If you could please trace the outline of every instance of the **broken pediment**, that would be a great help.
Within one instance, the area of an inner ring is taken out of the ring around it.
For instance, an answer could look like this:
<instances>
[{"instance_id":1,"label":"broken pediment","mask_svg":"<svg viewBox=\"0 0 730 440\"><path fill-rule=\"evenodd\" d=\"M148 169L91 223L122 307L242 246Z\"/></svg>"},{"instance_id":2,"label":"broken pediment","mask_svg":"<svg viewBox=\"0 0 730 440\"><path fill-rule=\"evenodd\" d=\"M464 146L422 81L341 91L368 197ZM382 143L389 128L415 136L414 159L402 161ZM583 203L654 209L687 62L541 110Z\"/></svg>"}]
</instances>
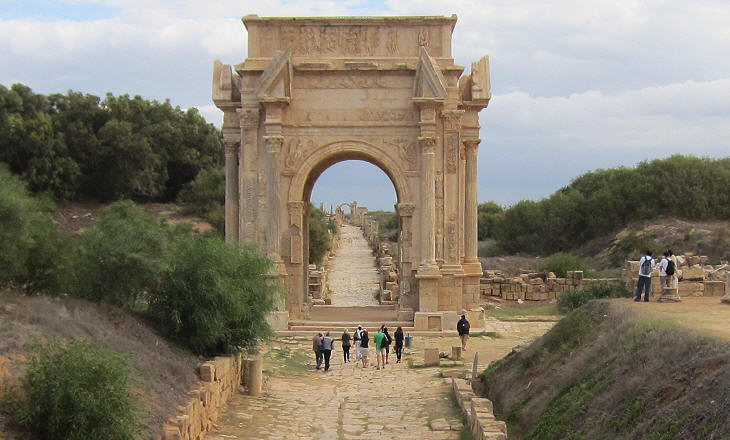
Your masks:
<instances>
[{"instance_id":1,"label":"broken pediment","mask_svg":"<svg viewBox=\"0 0 730 440\"><path fill-rule=\"evenodd\" d=\"M419 59L414 80L414 89L413 94L414 98L431 98L435 100L443 100L446 96L446 81L437 63L428 53L425 47L421 46L420 51Z\"/></svg>"},{"instance_id":2,"label":"broken pediment","mask_svg":"<svg viewBox=\"0 0 730 440\"><path fill-rule=\"evenodd\" d=\"M484 56L477 62L472 62L471 74L462 76L459 81L460 97L463 102L478 102L486 105L491 98L491 87L489 63L489 56Z\"/></svg>"},{"instance_id":3,"label":"broken pediment","mask_svg":"<svg viewBox=\"0 0 730 440\"><path fill-rule=\"evenodd\" d=\"M239 76L232 72L231 66L227 64L223 64L220 60L215 60L214 62L213 85L213 98L214 102L236 102L240 101L240 87L239 89L240 80Z\"/></svg>"},{"instance_id":4,"label":"broken pediment","mask_svg":"<svg viewBox=\"0 0 730 440\"><path fill-rule=\"evenodd\" d=\"M292 69L291 56L289 51L278 51L257 82L257 97L262 101L269 101L273 100L282 101L288 101L291 97L291 87Z\"/></svg>"}]
</instances>

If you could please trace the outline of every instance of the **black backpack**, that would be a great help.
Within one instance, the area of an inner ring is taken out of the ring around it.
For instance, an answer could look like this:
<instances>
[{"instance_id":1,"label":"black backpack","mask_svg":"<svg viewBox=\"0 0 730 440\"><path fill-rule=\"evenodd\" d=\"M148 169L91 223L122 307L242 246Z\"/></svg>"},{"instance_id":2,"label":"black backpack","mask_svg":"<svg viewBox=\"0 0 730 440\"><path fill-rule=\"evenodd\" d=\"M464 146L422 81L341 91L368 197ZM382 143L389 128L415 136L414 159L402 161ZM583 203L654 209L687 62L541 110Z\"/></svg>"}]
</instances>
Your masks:
<instances>
[{"instance_id":1,"label":"black backpack","mask_svg":"<svg viewBox=\"0 0 730 440\"><path fill-rule=\"evenodd\" d=\"M668 260L668 262L665 272L667 276L671 276L675 274L675 264L672 260Z\"/></svg>"}]
</instances>

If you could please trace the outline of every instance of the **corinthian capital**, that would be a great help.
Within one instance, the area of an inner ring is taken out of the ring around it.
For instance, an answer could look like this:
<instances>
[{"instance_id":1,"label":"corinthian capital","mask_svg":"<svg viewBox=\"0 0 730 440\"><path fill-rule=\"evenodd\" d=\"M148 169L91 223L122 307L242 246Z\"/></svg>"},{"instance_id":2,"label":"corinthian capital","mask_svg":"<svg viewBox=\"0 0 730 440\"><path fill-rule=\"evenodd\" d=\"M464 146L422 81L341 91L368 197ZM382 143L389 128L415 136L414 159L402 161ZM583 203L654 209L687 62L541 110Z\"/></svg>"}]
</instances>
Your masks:
<instances>
[{"instance_id":1,"label":"corinthian capital","mask_svg":"<svg viewBox=\"0 0 730 440\"><path fill-rule=\"evenodd\" d=\"M419 137L418 140L421 147L423 153L434 153L435 150L436 140L434 137Z\"/></svg>"},{"instance_id":2,"label":"corinthian capital","mask_svg":"<svg viewBox=\"0 0 730 440\"><path fill-rule=\"evenodd\" d=\"M283 136L264 136L264 140L266 147L267 152L271 153L276 154L280 152L284 141Z\"/></svg>"}]
</instances>

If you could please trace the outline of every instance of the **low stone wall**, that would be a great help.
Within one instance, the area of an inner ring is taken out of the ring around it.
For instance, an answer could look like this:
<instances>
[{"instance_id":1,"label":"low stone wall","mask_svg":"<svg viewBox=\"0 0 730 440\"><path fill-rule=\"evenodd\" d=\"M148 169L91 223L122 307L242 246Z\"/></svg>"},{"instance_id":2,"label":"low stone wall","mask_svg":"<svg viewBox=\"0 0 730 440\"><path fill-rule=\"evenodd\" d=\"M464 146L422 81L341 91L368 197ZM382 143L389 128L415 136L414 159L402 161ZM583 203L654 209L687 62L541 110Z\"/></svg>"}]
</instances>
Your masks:
<instances>
[{"instance_id":1,"label":"low stone wall","mask_svg":"<svg viewBox=\"0 0 730 440\"><path fill-rule=\"evenodd\" d=\"M452 378L452 386L458 404L461 410L464 414L474 439L483 440L507 440L507 431L505 422L496 420L493 413L493 406L491 401L485 398L477 397L468 381L463 379Z\"/></svg>"},{"instance_id":2,"label":"low stone wall","mask_svg":"<svg viewBox=\"0 0 730 440\"><path fill-rule=\"evenodd\" d=\"M480 295L483 300L489 297L497 297L507 300L531 300L538 301L553 300L560 296L563 292L577 290L596 283L618 284L622 281L616 278L594 279L583 278L583 271L569 271L566 278L557 278L552 272L546 273L527 273L517 277L505 277L501 271L488 271L484 271L484 276L480 281Z\"/></svg>"},{"instance_id":3,"label":"low stone wall","mask_svg":"<svg viewBox=\"0 0 730 440\"><path fill-rule=\"evenodd\" d=\"M213 360L202 363L198 368L198 372L200 380L198 388L190 392L191 397L189 402L184 406L178 407L178 413L167 421L163 427L163 435L152 439L157 440L202 440L212 428L228 401L240 386L242 377L242 357L240 353L233 356L217 357Z\"/></svg>"}]
</instances>

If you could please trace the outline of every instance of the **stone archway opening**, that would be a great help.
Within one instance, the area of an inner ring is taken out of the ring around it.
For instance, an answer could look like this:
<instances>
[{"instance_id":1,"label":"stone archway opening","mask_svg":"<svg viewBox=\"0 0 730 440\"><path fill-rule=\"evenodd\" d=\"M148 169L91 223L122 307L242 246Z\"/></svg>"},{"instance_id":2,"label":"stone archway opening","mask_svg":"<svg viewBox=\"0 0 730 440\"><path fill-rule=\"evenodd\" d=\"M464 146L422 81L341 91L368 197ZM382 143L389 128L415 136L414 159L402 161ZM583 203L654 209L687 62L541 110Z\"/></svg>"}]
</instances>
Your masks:
<instances>
[{"instance_id":1,"label":"stone archway opening","mask_svg":"<svg viewBox=\"0 0 730 440\"><path fill-rule=\"evenodd\" d=\"M322 206L330 208L325 212L330 222L337 225L337 237L333 237L334 251L326 261L327 267L323 269L317 268L313 277L310 271L310 293L315 292L312 298L314 308L324 300L326 304L338 307L356 307L390 305L397 297L397 282L398 224L395 209L397 198L394 183L379 166L373 165L370 161L347 159L331 165L322 172L318 166L312 171L313 185L305 187L305 200L309 199L308 207ZM306 224L304 235L310 239L319 239L311 236L311 226ZM391 263L385 268L381 268L379 263L385 261ZM353 200L352 202L334 203L340 200ZM321 292L325 293L323 298L316 298ZM315 217L306 216L310 221ZM318 227L315 234L320 235Z\"/></svg>"}]
</instances>

